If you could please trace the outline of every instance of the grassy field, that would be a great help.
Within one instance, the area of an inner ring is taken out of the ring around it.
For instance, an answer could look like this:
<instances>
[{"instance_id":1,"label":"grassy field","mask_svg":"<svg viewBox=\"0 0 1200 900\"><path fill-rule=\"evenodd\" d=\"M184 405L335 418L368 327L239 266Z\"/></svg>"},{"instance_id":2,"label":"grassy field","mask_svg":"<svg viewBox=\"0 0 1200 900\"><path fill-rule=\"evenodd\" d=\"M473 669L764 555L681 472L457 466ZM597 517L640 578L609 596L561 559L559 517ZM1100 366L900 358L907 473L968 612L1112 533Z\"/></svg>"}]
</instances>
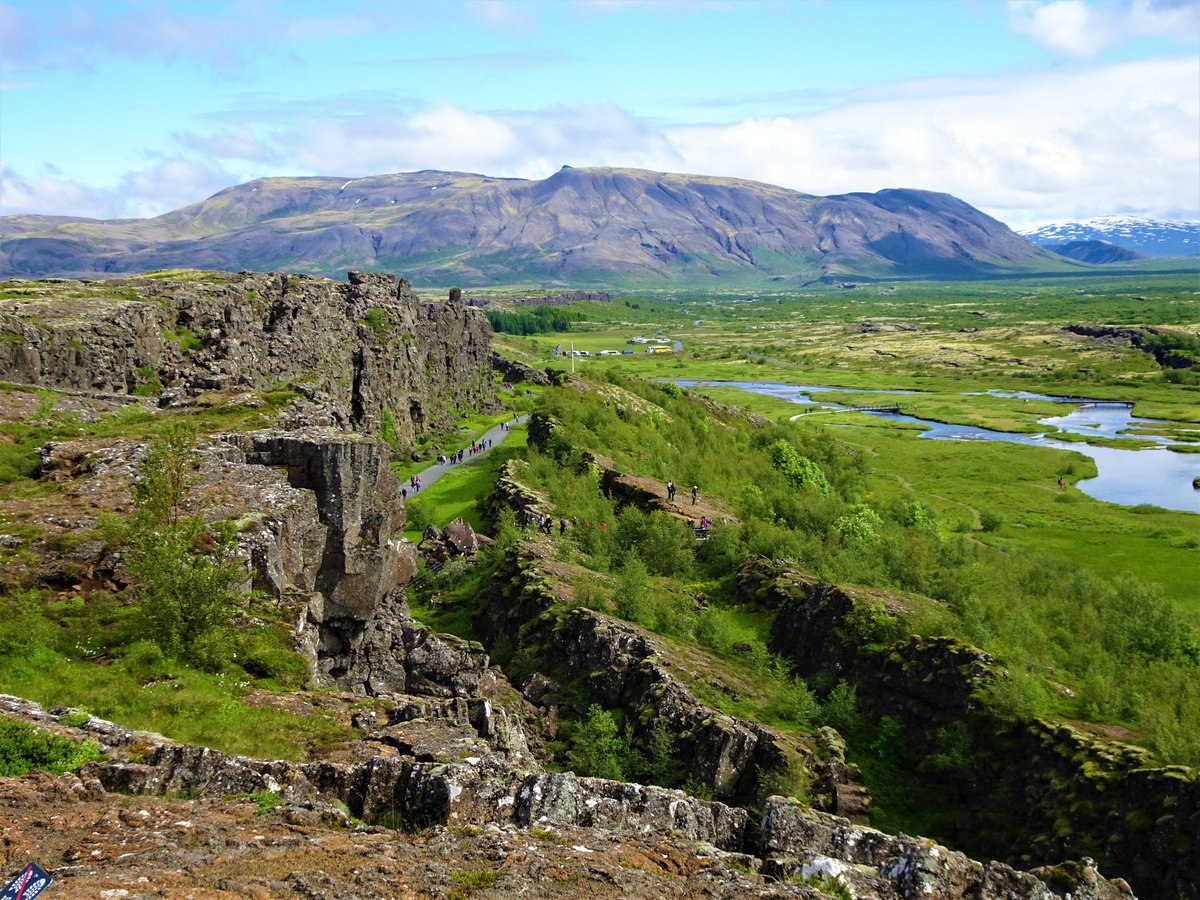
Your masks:
<instances>
[{"instance_id":1,"label":"grassy field","mask_svg":"<svg viewBox=\"0 0 1200 900\"><path fill-rule=\"evenodd\" d=\"M1177 272L1150 272L1136 274L975 282L877 284L799 292L632 294L609 302L576 304L586 317L569 333L498 339L532 363L568 368L570 361L550 355L554 345L589 350L634 348L634 355L575 359L576 370L597 377L608 371L656 379L777 382L847 389L815 398L849 405L898 401L906 413L935 421L1020 433L1045 432L1037 420L1066 412L1058 403L980 394L995 390L1130 400L1135 415L1169 420L1114 439L1064 434L1062 440L1132 448L1146 445L1145 435L1170 436L1179 451L1193 450L1200 439L1200 375L1171 384L1153 356L1120 341L1093 339L1064 330L1077 322L1168 328L1190 335L1200 330L1200 292L1196 278ZM1128 572L1151 581L1200 621L1200 570L1194 555L1200 543L1200 515L1096 502L1071 485L1096 473L1091 459L1068 451L999 443L918 441L919 428L862 415L825 413L796 420L797 428L835 428L838 437L870 457L870 488L877 497L915 497L960 529L974 531L976 540L998 547L1036 550L1110 576ZM782 422L804 413L807 407L731 388L705 385L700 392ZM634 336L665 337L683 342L683 353L653 356L623 342ZM865 389L918 391L914 394L854 393Z\"/></svg>"},{"instance_id":2,"label":"grassy field","mask_svg":"<svg viewBox=\"0 0 1200 900\"><path fill-rule=\"evenodd\" d=\"M440 527L459 517L477 531L484 531L484 524L478 510L478 502L488 494L502 464L526 447L527 428L522 425L510 429L504 442L467 464L459 465L449 470L436 482L407 501L408 521L405 527L405 538L418 544L426 525L432 523Z\"/></svg>"}]
</instances>

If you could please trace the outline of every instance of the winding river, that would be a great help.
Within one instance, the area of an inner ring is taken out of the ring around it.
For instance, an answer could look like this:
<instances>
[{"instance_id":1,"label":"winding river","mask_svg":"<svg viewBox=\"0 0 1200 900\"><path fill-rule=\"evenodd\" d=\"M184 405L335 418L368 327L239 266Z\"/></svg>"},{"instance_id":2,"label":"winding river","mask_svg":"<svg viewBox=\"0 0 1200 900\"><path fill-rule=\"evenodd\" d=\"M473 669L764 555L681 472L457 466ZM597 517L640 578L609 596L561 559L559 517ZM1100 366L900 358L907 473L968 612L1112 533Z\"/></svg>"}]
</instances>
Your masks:
<instances>
[{"instance_id":1,"label":"winding river","mask_svg":"<svg viewBox=\"0 0 1200 900\"><path fill-rule=\"evenodd\" d=\"M1058 431L1104 438L1122 437L1124 430L1146 424L1159 424L1163 421L1133 416L1128 408L1120 406L1075 407L1068 414L1040 419L1038 423L1051 430L1044 434L1024 434L1003 432L971 426L945 424L898 413L876 412L865 413L897 421L917 423L925 427L920 437L937 440L990 440L1076 451L1094 459L1099 475L1076 483L1076 487L1095 499L1125 505L1150 504L1169 509L1200 513L1200 491L1192 489L1192 480L1200 476L1200 454L1175 453L1165 449L1173 440L1159 435L1134 435L1139 439L1152 441L1159 446L1142 449L1119 449L1053 439ZM874 393L896 395L919 393L901 390L838 389L825 386L751 382L679 381L680 387L726 386L788 400L801 405L838 409L844 407L826 400L813 400L812 393ZM1024 392L989 391L986 395L1038 400L1066 400L1071 399Z\"/></svg>"}]
</instances>

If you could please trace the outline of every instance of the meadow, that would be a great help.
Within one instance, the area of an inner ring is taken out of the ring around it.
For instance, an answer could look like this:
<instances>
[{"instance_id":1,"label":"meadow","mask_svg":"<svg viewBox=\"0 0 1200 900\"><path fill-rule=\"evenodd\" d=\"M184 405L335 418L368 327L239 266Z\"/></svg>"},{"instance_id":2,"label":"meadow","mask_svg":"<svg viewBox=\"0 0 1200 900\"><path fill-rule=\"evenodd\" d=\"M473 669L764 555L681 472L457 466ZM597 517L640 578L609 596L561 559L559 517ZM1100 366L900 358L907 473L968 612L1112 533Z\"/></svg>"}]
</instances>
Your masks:
<instances>
[{"instance_id":1,"label":"meadow","mask_svg":"<svg viewBox=\"0 0 1200 900\"><path fill-rule=\"evenodd\" d=\"M1065 412L1059 403L984 395L989 390L1132 400L1135 414L1172 421L1143 431L1173 436L1183 451L1200 439L1200 369L1188 383L1171 382L1151 355L1115 340L1097 340L1066 331L1065 326L1086 322L1164 328L1186 334L1200 330L1200 281L1174 273L1152 274L951 283L902 283L760 295L638 294L574 306L586 316L570 333L498 338L510 353L532 363L570 368L572 361L551 355L555 345L594 350L623 347L630 336L666 337L683 342L684 352L655 357L640 351L628 356L574 359L577 372L600 378L609 372L653 379L774 382L877 391L911 391L906 394L840 393L838 403L900 402L905 412L930 420L1021 433L1046 431L1036 420ZM946 526L992 547L1044 552L1108 577L1128 573L1156 584L1193 619L1200 623L1200 570L1194 553L1200 544L1200 515L1096 501L1072 486L1095 473L1094 463L1082 453L1012 444L918 440L915 426L852 413L824 413L795 419L791 427L831 431L870 458L869 493L880 499L912 498L940 514ZM783 400L707 384L697 391L785 423L808 409ZM1129 447L1144 445L1144 437L1134 434L1112 438L1070 436L1066 439Z\"/></svg>"}]
</instances>

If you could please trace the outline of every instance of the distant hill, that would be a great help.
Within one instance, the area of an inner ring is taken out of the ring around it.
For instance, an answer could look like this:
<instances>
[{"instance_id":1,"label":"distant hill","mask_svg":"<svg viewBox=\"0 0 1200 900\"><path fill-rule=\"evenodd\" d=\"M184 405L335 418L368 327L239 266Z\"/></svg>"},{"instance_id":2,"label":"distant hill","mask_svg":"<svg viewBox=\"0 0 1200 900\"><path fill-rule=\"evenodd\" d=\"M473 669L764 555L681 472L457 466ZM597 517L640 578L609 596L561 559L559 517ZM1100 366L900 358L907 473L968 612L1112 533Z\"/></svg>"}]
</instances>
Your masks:
<instances>
[{"instance_id":1,"label":"distant hill","mask_svg":"<svg viewBox=\"0 0 1200 900\"><path fill-rule=\"evenodd\" d=\"M1024 236L1040 246L1054 249L1058 245L1082 241L1104 241L1145 256L1175 258L1200 256L1200 222L1185 222L1126 216L1106 216L1065 223L1051 224L1020 232Z\"/></svg>"},{"instance_id":2,"label":"distant hill","mask_svg":"<svg viewBox=\"0 0 1200 900\"><path fill-rule=\"evenodd\" d=\"M39 216L11 216L0 219L0 276L83 276L179 267L262 271L289 270L342 277L347 270L381 269L406 275L416 284L575 283L671 283L701 280L773 280L790 283L897 276L968 277L1010 272L1064 270L1076 264L1034 246L997 221L951 195L907 189L819 197L752 181L627 169L566 167L547 179L535 181L436 171L348 179L324 177L261 179L227 189L202 202L151 219L103 221Z\"/></svg>"},{"instance_id":3,"label":"distant hill","mask_svg":"<svg viewBox=\"0 0 1200 900\"><path fill-rule=\"evenodd\" d=\"M1043 245L1054 252L1066 257L1089 264L1100 265L1146 258L1144 254L1104 241L1096 240L1080 240L1061 243L1047 243Z\"/></svg>"}]
</instances>

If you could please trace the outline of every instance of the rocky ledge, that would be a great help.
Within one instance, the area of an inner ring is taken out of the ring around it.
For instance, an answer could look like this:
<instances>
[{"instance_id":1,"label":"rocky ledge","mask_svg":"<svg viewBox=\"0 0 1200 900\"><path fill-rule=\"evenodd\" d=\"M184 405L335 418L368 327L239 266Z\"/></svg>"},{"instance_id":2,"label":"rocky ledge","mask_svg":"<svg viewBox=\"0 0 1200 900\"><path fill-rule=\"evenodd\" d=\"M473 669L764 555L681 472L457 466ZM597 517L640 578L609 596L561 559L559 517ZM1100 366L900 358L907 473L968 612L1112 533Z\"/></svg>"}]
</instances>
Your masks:
<instances>
[{"instance_id":1,"label":"rocky ledge","mask_svg":"<svg viewBox=\"0 0 1200 900\"><path fill-rule=\"evenodd\" d=\"M775 796L766 800L756 851L746 811L689 797L681 791L542 772L520 748L516 722L484 704L453 703L400 708L364 738L354 762L293 763L240 757L131 732L95 718L76 728L61 724L67 710L45 711L25 701L0 695L0 711L65 735L98 740L107 757L59 778L41 774L0 779L0 834L9 860L37 859L69 896L322 897L463 896L462 888L489 888L538 898L583 893L616 897L852 897L862 900L898 900L903 897L1111 900L1133 897L1125 883L1103 879L1089 861L1023 873L1001 864L982 865L930 841L884 834ZM436 744L454 760L424 760L419 730L430 725L449 729Z\"/></svg>"}]
</instances>

